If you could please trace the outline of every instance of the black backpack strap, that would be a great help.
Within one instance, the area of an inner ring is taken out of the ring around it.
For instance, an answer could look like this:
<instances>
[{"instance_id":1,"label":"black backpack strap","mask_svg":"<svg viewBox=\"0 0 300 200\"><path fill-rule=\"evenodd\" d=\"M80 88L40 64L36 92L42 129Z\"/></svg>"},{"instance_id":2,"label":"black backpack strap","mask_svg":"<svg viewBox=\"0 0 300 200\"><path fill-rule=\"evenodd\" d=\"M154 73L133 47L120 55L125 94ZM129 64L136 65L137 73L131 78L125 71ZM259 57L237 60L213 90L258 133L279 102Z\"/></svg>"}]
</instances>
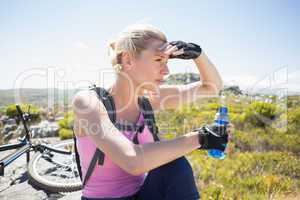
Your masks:
<instances>
[{"instance_id":1,"label":"black backpack strap","mask_svg":"<svg viewBox=\"0 0 300 200\"><path fill-rule=\"evenodd\" d=\"M96 92L99 99L104 105L106 109L110 119L113 124L115 124L116 120L116 118L115 105L112 97L109 93L109 92L104 89L104 88L93 86L95 87L90 88L90 89L95 91Z\"/></svg>"},{"instance_id":2,"label":"black backpack strap","mask_svg":"<svg viewBox=\"0 0 300 200\"><path fill-rule=\"evenodd\" d=\"M97 96L99 99L104 105L108 113L109 117L113 124L116 120L115 107L113 100L110 94L103 88L97 87L94 84L93 87L90 87L90 90L92 90L96 92ZM100 149L96 148L95 152L92 158L88 168L82 184L82 188L84 188L88 180L92 174L97 163L98 160L98 165L103 165L104 163L105 154Z\"/></svg>"},{"instance_id":3,"label":"black backpack strap","mask_svg":"<svg viewBox=\"0 0 300 200\"><path fill-rule=\"evenodd\" d=\"M152 108L151 104L148 98L144 97L139 97L138 102L140 109L144 116L144 124L148 127L152 134L154 139L154 141L159 141L158 132L158 128L156 125L154 114L154 112Z\"/></svg>"},{"instance_id":4,"label":"black backpack strap","mask_svg":"<svg viewBox=\"0 0 300 200\"><path fill-rule=\"evenodd\" d=\"M97 148L91 160L87 171L82 184L82 189L84 188L87 182L92 174L97 163L97 160L99 165L103 165L104 163L104 154L101 150Z\"/></svg>"},{"instance_id":5,"label":"black backpack strap","mask_svg":"<svg viewBox=\"0 0 300 200\"><path fill-rule=\"evenodd\" d=\"M138 138L138 134L143 132L144 128L144 123L143 125L138 127L135 131L135 134L133 139L133 143L135 144L139 144Z\"/></svg>"},{"instance_id":6,"label":"black backpack strap","mask_svg":"<svg viewBox=\"0 0 300 200\"><path fill-rule=\"evenodd\" d=\"M74 147L75 155L75 159L79 175L79 176L82 182L82 172L80 163L80 159L77 147L77 139L74 132L74 129L72 128L73 133Z\"/></svg>"}]
</instances>

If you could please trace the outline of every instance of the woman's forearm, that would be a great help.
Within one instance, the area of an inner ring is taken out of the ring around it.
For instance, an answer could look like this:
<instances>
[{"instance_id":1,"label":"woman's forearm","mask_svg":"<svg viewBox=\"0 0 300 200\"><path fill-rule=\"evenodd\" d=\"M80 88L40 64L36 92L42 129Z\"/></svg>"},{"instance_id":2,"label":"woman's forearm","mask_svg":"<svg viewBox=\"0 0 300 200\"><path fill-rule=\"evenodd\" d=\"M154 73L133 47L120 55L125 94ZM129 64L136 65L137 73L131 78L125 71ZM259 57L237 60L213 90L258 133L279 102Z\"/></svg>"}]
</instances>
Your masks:
<instances>
[{"instance_id":1,"label":"woman's forearm","mask_svg":"<svg viewBox=\"0 0 300 200\"><path fill-rule=\"evenodd\" d=\"M202 52L198 58L194 59L194 61L196 64L200 74L200 80L201 80L203 84L208 84L208 86L212 86L216 89L218 90L222 90L223 88L223 82L221 78L219 73L214 65L209 59L205 53L205 52L202 51Z\"/></svg>"},{"instance_id":2,"label":"woman's forearm","mask_svg":"<svg viewBox=\"0 0 300 200\"><path fill-rule=\"evenodd\" d=\"M135 148L138 153L136 154L140 156L141 161L138 166L136 166L132 173L136 175L150 171L150 170L160 166L178 158L187 154L196 149L200 147L198 136L198 132L192 132L183 136L170 140L162 141L153 143L149 143L141 145L136 145Z\"/></svg>"}]
</instances>

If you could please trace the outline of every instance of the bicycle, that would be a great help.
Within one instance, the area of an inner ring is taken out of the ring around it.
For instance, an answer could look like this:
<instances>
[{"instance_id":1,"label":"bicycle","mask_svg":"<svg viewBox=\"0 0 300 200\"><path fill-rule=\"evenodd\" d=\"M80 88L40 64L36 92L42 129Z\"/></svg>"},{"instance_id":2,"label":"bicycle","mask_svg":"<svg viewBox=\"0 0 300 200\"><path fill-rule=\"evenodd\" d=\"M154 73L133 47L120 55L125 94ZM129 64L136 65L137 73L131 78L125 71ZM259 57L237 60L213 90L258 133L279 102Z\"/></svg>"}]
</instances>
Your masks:
<instances>
[{"instance_id":1,"label":"bicycle","mask_svg":"<svg viewBox=\"0 0 300 200\"><path fill-rule=\"evenodd\" d=\"M76 163L74 149L74 141L71 139L59 142L51 146L46 144L33 144L31 140L31 134L30 127L26 124L31 120L30 112L23 112L20 106L16 105L19 121L23 124L25 131L25 135L21 138L20 138L18 143L2 145L0 147L0 152L10 150L16 149L16 151L0 160L0 176L4 176L4 169L15 160L24 154L26 154L26 159L28 175L28 179L31 184L47 191L54 192L70 192L80 190L82 186ZM30 154L31 150L35 152L35 153L30 160Z\"/></svg>"}]
</instances>

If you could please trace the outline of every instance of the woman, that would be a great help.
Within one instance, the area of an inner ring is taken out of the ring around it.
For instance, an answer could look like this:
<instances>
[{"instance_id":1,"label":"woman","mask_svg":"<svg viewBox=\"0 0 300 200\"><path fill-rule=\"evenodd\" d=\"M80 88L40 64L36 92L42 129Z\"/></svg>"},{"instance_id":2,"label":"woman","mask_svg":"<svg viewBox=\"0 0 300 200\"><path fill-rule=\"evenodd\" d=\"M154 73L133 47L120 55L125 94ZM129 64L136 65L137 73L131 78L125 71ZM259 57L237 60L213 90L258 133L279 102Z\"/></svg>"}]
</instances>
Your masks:
<instances>
[{"instance_id":1,"label":"woman","mask_svg":"<svg viewBox=\"0 0 300 200\"><path fill-rule=\"evenodd\" d=\"M218 138L209 133L192 132L172 140L155 142L149 130L145 127L139 137L139 144L132 143L132 132L123 132L116 128L111 121L104 105L98 98L96 93L92 91L82 91L75 95L72 103L75 116L75 134L78 141L77 145L84 177L87 172L87 169L96 148L100 149L105 155L104 165L96 165L92 175L83 188L82 199L137 199L148 200L170 199L174 200L179 199L193 200L200 198L195 183L191 166L183 156L197 149L223 148L221 144L227 141L228 135ZM176 108L181 105L195 101L202 96L217 95L222 88L222 80L217 70L198 45L180 41L168 42L164 34L155 27L148 25L134 25L124 30L116 40L109 45L111 50L110 54L112 64L117 72L117 77L112 87L107 90L113 98L116 110L116 121L120 123L126 122L136 124L143 123L143 115L140 111L138 104L139 97L146 95L154 111L170 108ZM193 59L200 73L201 82L189 84L184 87L162 85L164 76L169 73L167 62L169 58L188 59Z\"/></svg>"}]
</instances>

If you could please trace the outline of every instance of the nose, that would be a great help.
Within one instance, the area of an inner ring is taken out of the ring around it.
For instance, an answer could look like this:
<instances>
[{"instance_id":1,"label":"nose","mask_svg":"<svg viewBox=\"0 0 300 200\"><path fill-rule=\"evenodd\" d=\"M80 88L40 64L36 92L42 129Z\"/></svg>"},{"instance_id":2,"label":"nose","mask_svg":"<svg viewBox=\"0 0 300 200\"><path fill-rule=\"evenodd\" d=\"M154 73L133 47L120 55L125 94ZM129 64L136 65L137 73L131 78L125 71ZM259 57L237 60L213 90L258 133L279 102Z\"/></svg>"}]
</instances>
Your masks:
<instances>
[{"instance_id":1,"label":"nose","mask_svg":"<svg viewBox=\"0 0 300 200\"><path fill-rule=\"evenodd\" d=\"M169 74L169 70L167 65L164 65L163 69L160 71L160 74L164 76Z\"/></svg>"}]
</instances>

